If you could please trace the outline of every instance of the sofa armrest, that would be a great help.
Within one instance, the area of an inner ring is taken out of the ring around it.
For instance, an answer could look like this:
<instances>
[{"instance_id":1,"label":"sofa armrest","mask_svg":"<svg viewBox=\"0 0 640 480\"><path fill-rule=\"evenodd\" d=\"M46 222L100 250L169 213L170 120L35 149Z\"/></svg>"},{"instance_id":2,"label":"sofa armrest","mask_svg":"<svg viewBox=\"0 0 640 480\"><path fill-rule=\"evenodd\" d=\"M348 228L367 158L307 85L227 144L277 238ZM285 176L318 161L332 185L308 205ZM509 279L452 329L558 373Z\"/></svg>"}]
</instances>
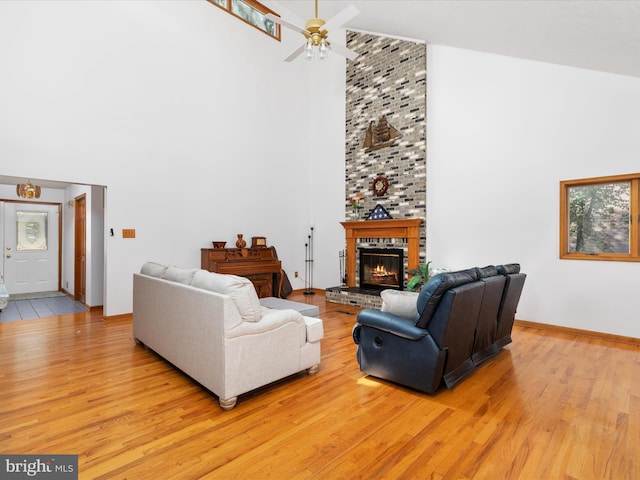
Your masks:
<instances>
[{"instance_id":1,"label":"sofa armrest","mask_svg":"<svg viewBox=\"0 0 640 480\"><path fill-rule=\"evenodd\" d=\"M0 279L0 311L5 308L8 304L9 302L9 295L3 282Z\"/></svg>"},{"instance_id":2,"label":"sofa armrest","mask_svg":"<svg viewBox=\"0 0 640 480\"><path fill-rule=\"evenodd\" d=\"M306 342L311 343L317 342L323 338L324 334L323 328L323 324L322 320L316 317L303 316L304 321L306 326Z\"/></svg>"},{"instance_id":3,"label":"sofa armrest","mask_svg":"<svg viewBox=\"0 0 640 480\"><path fill-rule=\"evenodd\" d=\"M226 332L226 337L230 339L247 335L257 335L273 331L286 325L293 325L299 328L300 334L300 345L306 343L306 325L303 317L299 312L289 309L284 310L271 310L262 316L258 322L252 322L244 321L240 324Z\"/></svg>"},{"instance_id":4,"label":"sofa armrest","mask_svg":"<svg viewBox=\"0 0 640 480\"><path fill-rule=\"evenodd\" d=\"M386 312L382 312L375 309L364 309L358 314L357 321L360 325L371 327L411 340L420 340L429 334L427 330L415 326L413 322L403 317Z\"/></svg>"}]
</instances>

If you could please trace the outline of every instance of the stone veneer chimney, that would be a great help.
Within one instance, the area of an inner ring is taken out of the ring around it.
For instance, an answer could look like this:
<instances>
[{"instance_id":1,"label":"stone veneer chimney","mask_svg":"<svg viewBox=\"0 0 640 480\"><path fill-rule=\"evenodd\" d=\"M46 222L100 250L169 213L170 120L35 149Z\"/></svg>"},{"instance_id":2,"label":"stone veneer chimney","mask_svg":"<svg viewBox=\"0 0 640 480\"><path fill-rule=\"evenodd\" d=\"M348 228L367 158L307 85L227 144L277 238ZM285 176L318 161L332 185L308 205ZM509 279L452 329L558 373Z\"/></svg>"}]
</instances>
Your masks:
<instances>
[{"instance_id":1,"label":"stone veneer chimney","mask_svg":"<svg viewBox=\"0 0 640 480\"><path fill-rule=\"evenodd\" d=\"M347 62L346 109L346 164L345 221L358 220L347 199L360 193L364 194L360 216L362 220L380 203L393 219L412 218L426 218L426 44L350 31L347 34L347 46L360 54L355 60ZM377 123L382 116L386 116L387 122L401 133L394 145L367 152L364 146L366 132L371 122ZM407 248L405 239L368 238L359 240L359 246L382 248ZM389 185L387 193L380 197L374 196L371 187L373 179L381 175L387 178ZM425 222L422 222L420 236L420 263L426 260Z\"/></svg>"}]
</instances>

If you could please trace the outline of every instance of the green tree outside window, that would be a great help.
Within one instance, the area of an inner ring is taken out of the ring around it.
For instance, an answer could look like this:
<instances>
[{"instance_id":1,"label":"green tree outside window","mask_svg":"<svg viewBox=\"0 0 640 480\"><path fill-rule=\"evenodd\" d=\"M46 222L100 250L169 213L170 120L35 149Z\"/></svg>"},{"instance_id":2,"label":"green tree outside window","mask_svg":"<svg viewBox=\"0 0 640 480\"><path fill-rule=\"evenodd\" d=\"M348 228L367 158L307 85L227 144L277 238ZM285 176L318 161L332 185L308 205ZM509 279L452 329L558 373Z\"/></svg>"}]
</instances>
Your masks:
<instances>
[{"instance_id":1,"label":"green tree outside window","mask_svg":"<svg viewBox=\"0 0 640 480\"><path fill-rule=\"evenodd\" d=\"M598 260L640 261L640 244L638 223L640 223L640 174L631 174L565 181L560 182L560 259Z\"/></svg>"}]
</instances>

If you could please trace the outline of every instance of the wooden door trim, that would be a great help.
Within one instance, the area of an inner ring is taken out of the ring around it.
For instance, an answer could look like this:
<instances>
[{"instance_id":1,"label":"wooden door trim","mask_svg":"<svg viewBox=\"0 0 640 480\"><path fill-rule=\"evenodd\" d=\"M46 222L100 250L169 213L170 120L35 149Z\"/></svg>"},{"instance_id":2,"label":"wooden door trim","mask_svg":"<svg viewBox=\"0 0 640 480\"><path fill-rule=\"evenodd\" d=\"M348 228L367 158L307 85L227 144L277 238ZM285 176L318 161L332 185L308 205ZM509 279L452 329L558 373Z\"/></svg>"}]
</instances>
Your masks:
<instances>
[{"instance_id":1,"label":"wooden door trim","mask_svg":"<svg viewBox=\"0 0 640 480\"><path fill-rule=\"evenodd\" d=\"M73 261L74 267L74 283L73 300L81 300L86 306L86 213L87 209L86 198L86 194L84 193L74 198L74 210L73 214L74 236L74 242L73 253L74 257ZM79 222L77 218L78 210L78 205L82 202L84 211L82 223L84 232L83 233L84 237L81 246L81 251L79 251L78 238L78 233L77 231ZM78 271L78 254L80 253L84 259L83 264L85 268ZM82 293L83 284L84 286L84 296Z\"/></svg>"}]
</instances>

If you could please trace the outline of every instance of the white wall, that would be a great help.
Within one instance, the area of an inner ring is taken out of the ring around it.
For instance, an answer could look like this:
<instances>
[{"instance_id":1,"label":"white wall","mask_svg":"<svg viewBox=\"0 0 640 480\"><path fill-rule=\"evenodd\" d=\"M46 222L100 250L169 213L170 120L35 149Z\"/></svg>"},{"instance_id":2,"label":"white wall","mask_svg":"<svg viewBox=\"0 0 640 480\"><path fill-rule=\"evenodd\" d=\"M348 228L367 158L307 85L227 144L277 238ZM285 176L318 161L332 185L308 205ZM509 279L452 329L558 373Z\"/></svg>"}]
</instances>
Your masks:
<instances>
[{"instance_id":1,"label":"white wall","mask_svg":"<svg viewBox=\"0 0 640 480\"><path fill-rule=\"evenodd\" d=\"M86 206L86 261L85 266L86 279L85 304L90 307L103 305L104 299L104 239L105 235L104 222L103 186L71 185L64 190L65 199L63 206L63 246L62 287L72 295L75 291L75 215L74 204L77 197L85 194Z\"/></svg>"},{"instance_id":2,"label":"white wall","mask_svg":"<svg viewBox=\"0 0 640 480\"><path fill-rule=\"evenodd\" d=\"M104 188L99 186L91 186L91 221L90 225L91 233L91 243L89 247L91 249L88 256L91 264L90 276L87 277L88 289L86 293L88 301L85 303L89 306L99 306L104 304L104 249L105 241L104 212Z\"/></svg>"},{"instance_id":3,"label":"white wall","mask_svg":"<svg viewBox=\"0 0 640 480\"><path fill-rule=\"evenodd\" d=\"M88 185L106 185L105 230L113 228L117 235L105 238L105 316L131 312L132 275L147 259L189 267L200 266L200 248L209 247L212 240L226 240L231 246L240 232L247 238L261 234L276 248L296 289L304 286L302 279L293 279L293 271L304 272L304 242L312 223L323 246L316 251L314 284L319 287L336 285L339 277L337 253L344 243L343 233L332 239L343 217L344 179L337 166L344 162L344 61L335 56L323 64L322 76L331 87L308 80L311 67L299 62L281 62L299 44L300 36L285 32L281 44L206 2L161 1L85 2L70 1L0 2L0 62L4 72L0 79L0 174L59 180ZM315 125L327 133L325 138L312 145ZM136 239L122 239L122 228L136 228ZM322 192L311 182L312 166L320 175ZM319 157L328 167L314 165Z\"/></svg>"},{"instance_id":4,"label":"white wall","mask_svg":"<svg viewBox=\"0 0 640 480\"><path fill-rule=\"evenodd\" d=\"M321 288L339 284L338 251L344 248L344 232L339 222L344 219L344 61L334 55L326 63L281 62L300 42L300 37L285 30L281 44L203 1L24 2L0 1L0 154L0 175L58 180L89 185L105 185L105 229L116 231L105 243L105 315L131 312L132 274L147 259L185 266L200 266L199 249L218 239L233 243L237 233L265 236L277 249L295 288L303 288L303 278L293 279L293 271L304 272L304 245L311 225L316 230L314 285ZM518 261L528 276L518 314L520 319L640 338L633 300L640 284L637 263L558 260L558 181L566 179L636 172L640 140L640 79L532 62L438 46L428 46L428 257L436 265L453 268ZM121 239L121 228L136 228L136 239Z\"/></svg>"},{"instance_id":5,"label":"white wall","mask_svg":"<svg viewBox=\"0 0 640 480\"><path fill-rule=\"evenodd\" d=\"M636 298L640 287L640 263L559 260L559 184L561 180L638 172L640 147L640 79L431 45L428 52L428 255L435 265L456 268L518 261L528 275L517 315L518 319L639 338L640 331Z\"/></svg>"}]
</instances>

